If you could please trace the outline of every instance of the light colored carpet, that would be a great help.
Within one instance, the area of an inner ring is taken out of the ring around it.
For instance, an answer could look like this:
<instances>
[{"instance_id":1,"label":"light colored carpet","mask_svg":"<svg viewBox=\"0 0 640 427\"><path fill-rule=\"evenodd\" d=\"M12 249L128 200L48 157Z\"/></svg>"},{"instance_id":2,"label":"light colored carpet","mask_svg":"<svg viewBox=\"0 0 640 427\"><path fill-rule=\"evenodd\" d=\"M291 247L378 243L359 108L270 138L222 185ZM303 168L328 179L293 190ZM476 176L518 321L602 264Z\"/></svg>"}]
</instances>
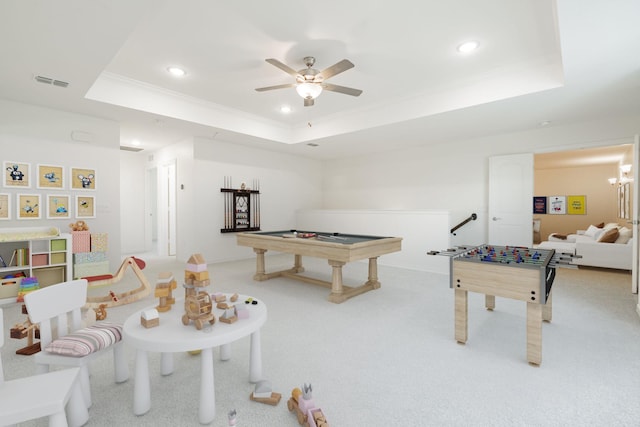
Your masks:
<instances>
[{"instance_id":1,"label":"light colored carpet","mask_svg":"<svg viewBox=\"0 0 640 427\"><path fill-rule=\"evenodd\" d=\"M526 361L526 303L498 298L495 312L485 311L482 295L469 294L469 338L466 345L457 344L453 336L453 292L448 286L448 276L381 266L378 273L383 287L338 305L327 302L328 289L280 278L264 282L253 282L254 260L209 265L212 282L211 291L236 292L257 297L267 304L270 316L262 330L263 374L284 397L276 407L249 401L253 386L248 380L248 338L233 344L232 360L221 362L216 351L214 366L217 416L211 426L227 426L227 411L237 409L239 426L298 426L296 418L285 405L292 389L310 381L314 387L314 398L332 427L376 426L640 426L640 320L635 311L637 296L630 293L630 273L592 269L578 270L559 269L553 290L553 321L543 325L542 366L533 368ZM152 406L148 413L137 418L132 411L134 350L128 349L132 378L124 384L114 384L111 355L92 365L92 388L94 401L88 426L198 426L199 356L176 354L174 374L161 377L159 355L150 355ZM15 350L25 345L26 340L8 339L2 351L7 379L34 374L32 358L14 355ZM150 259L145 273L153 285L160 271L172 271L178 279L184 276L184 264L168 259ZM146 300L108 310L108 321L124 321L128 315L157 302L151 295ZM345 266L345 284L356 284L366 280L367 263L355 263ZM330 268L324 260L304 259L308 274L330 280ZM267 271L291 266L291 256L279 255L267 257ZM19 304L4 305L6 326L22 321ZM138 286L132 272L118 286ZM23 425L45 426L45 419Z\"/></svg>"}]
</instances>

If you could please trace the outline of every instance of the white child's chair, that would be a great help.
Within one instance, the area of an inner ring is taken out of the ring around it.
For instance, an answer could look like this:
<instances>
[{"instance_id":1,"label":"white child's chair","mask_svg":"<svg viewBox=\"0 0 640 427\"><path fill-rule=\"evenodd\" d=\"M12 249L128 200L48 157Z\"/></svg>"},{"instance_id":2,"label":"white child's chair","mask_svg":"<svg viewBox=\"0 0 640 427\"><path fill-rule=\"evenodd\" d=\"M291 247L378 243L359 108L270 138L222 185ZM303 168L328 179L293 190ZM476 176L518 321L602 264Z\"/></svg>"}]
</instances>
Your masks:
<instances>
[{"instance_id":1,"label":"white child's chair","mask_svg":"<svg viewBox=\"0 0 640 427\"><path fill-rule=\"evenodd\" d=\"M88 364L112 348L115 372L115 382L120 383L128 380L129 371L122 339L121 326L103 321L82 329L81 318L81 309L86 303L88 282L84 279L79 279L48 286L26 294L24 300L31 323L39 324L41 351L34 355L39 372L47 372L52 365L80 367L80 382L87 409L92 403Z\"/></svg>"},{"instance_id":2,"label":"white child's chair","mask_svg":"<svg viewBox=\"0 0 640 427\"><path fill-rule=\"evenodd\" d=\"M83 426L88 420L88 414L81 391L79 380L79 368L64 369L42 374L5 381L1 355L0 356L0 425L5 426L49 416L49 427ZM4 347L4 325L3 310L0 308L0 348Z\"/></svg>"}]
</instances>

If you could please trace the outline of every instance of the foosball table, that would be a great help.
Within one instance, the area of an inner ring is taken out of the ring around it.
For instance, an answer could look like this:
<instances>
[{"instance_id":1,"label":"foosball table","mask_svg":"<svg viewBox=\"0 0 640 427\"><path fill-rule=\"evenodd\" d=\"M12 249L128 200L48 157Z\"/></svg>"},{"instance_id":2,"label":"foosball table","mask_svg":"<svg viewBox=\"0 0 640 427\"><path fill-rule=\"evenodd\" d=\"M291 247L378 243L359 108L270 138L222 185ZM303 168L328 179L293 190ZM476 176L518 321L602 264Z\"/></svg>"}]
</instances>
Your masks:
<instances>
[{"instance_id":1,"label":"foosball table","mask_svg":"<svg viewBox=\"0 0 640 427\"><path fill-rule=\"evenodd\" d=\"M485 244L478 246L461 246L443 251L432 251L428 254L450 256L450 287L455 290L455 338L459 344L465 344L468 336L468 291L485 294L485 307L491 311L495 308L495 296L525 301L527 305L527 361L533 365L541 365L542 321L551 321L552 313L551 292L557 266L570 266L570 255L557 253L552 249L537 249L522 247L489 245Z\"/></svg>"}]
</instances>

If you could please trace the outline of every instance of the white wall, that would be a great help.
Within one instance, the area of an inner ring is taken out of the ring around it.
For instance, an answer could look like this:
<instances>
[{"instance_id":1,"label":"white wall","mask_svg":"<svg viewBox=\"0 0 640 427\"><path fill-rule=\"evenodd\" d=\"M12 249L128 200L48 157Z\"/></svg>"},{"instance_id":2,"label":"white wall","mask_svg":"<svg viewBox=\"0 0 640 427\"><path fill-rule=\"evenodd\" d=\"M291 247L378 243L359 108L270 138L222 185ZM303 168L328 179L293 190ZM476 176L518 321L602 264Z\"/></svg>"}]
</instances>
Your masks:
<instances>
[{"instance_id":1,"label":"white wall","mask_svg":"<svg viewBox=\"0 0 640 427\"><path fill-rule=\"evenodd\" d=\"M633 142L633 135L640 131L640 117L634 116L549 127L531 131L493 136L377 154L362 154L355 157L336 159L324 163L323 208L331 210L443 210L451 212L451 227L465 219L472 213L478 213L478 219L464 226L451 240L453 244L480 244L487 239L488 175L488 160L490 156L531 152L545 152ZM441 249L433 241L432 249Z\"/></svg>"},{"instance_id":2,"label":"white wall","mask_svg":"<svg viewBox=\"0 0 640 427\"><path fill-rule=\"evenodd\" d=\"M30 163L32 184L30 189L1 188L3 193L10 193L13 200L12 220L0 222L0 227L56 226L63 232L68 232L70 223L76 221L74 207L71 219L46 219L46 210L42 210L42 220L15 220L15 198L18 193L40 194L43 202L47 194L62 194L71 196L73 203L77 194L96 195L96 218L84 219L90 227L91 231L108 233L109 245L109 258L112 270L120 265L121 242L120 229L120 180L119 125L115 122L82 115L53 110L4 100L0 100L0 157L2 161L16 161ZM63 189L58 190L40 189L36 188L36 172L38 164L59 165L65 168L65 183ZM96 169L96 191L70 190L69 177L71 167ZM72 135L78 136L89 142L80 142L72 140Z\"/></svg>"},{"instance_id":3,"label":"white wall","mask_svg":"<svg viewBox=\"0 0 640 427\"><path fill-rule=\"evenodd\" d=\"M121 205L120 209L121 225L121 246L123 254L130 254L144 252L146 251L146 244L145 223L146 217L144 208L145 204L146 164L147 154L143 152L138 152L120 151L120 195Z\"/></svg>"},{"instance_id":4,"label":"white wall","mask_svg":"<svg viewBox=\"0 0 640 427\"><path fill-rule=\"evenodd\" d=\"M201 253L209 263L254 257L251 248L237 247L235 233L220 233L224 225L224 198L220 190L224 185L224 177L231 176L234 189L244 182L250 187L255 179L260 181L261 226L264 230L295 227L295 212L300 209L312 209L320 207L322 195L322 165L320 161L241 146L221 141L195 137L194 141L184 141L146 155L154 159L146 162L146 168L176 160L177 164L178 209L177 218L178 225L177 236L178 242L177 259L185 262L192 253ZM131 198L133 189L128 186L122 186L123 198ZM141 206L137 205L130 208L135 210Z\"/></svg>"}]
</instances>

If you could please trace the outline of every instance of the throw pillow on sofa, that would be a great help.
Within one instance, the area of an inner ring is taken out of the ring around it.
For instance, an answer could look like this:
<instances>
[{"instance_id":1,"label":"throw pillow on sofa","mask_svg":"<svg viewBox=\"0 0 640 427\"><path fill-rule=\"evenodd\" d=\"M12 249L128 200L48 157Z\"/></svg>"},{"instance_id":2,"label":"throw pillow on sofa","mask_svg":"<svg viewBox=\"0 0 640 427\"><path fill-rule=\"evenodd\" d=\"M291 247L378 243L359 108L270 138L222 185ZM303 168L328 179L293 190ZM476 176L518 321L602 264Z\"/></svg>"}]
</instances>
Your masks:
<instances>
[{"instance_id":1,"label":"throw pillow on sofa","mask_svg":"<svg viewBox=\"0 0 640 427\"><path fill-rule=\"evenodd\" d=\"M611 228L606 230L600 235L600 236L597 241L603 243L615 243L619 236L619 232L617 228Z\"/></svg>"}]
</instances>

